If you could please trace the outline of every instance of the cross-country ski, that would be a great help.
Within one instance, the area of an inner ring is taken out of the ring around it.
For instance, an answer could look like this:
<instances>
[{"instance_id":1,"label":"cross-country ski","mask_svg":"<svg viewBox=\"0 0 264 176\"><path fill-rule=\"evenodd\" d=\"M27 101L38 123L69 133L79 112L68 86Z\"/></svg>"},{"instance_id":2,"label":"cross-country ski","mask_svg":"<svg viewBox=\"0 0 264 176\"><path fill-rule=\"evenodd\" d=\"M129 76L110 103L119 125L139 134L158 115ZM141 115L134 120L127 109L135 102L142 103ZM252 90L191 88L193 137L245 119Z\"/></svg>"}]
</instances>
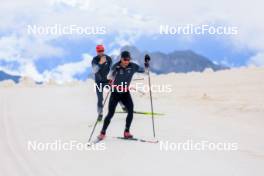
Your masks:
<instances>
[{"instance_id":1,"label":"cross-country ski","mask_svg":"<svg viewBox=\"0 0 264 176\"><path fill-rule=\"evenodd\" d=\"M112 137L114 138L124 140L129 140L127 141L131 140L129 141L135 141L149 143L157 143L160 141L156 140L150 140L138 138L134 137L132 138L118 137L120 136L116 137Z\"/></svg>"}]
</instances>

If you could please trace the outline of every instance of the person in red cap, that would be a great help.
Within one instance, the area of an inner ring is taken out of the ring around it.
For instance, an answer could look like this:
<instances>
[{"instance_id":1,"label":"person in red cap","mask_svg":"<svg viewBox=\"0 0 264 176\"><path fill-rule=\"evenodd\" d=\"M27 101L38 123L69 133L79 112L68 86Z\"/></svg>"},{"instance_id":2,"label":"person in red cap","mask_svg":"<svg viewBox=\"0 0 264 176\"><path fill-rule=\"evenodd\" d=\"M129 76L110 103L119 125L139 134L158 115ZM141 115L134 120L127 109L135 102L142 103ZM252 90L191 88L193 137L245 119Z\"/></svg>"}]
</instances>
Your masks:
<instances>
[{"instance_id":1,"label":"person in red cap","mask_svg":"<svg viewBox=\"0 0 264 176\"><path fill-rule=\"evenodd\" d=\"M92 65L93 73L95 74L96 92L98 101L97 102L98 121L101 121L103 116L103 90L108 84L109 86L109 81L107 78L107 76L110 70L112 64L112 60L110 56L109 56L104 53L105 49L103 45L97 45L96 48L97 56L94 57L92 61ZM121 106L124 111L127 109L120 103Z\"/></svg>"}]
</instances>

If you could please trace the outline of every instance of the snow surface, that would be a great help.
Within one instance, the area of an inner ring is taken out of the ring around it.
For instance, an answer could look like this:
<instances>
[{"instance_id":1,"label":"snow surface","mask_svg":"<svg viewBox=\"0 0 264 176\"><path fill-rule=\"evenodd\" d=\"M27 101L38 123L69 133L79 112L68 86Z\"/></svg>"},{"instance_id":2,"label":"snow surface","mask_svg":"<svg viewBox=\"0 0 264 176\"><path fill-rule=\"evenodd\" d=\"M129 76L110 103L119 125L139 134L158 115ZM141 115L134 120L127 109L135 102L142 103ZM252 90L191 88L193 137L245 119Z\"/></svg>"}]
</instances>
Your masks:
<instances>
[{"instance_id":1,"label":"snow surface","mask_svg":"<svg viewBox=\"0 0 264 176\"><path fill-rule=\"evenodd\" d=\"M264 176L264 130L263 126L264 122L264 68L244 68L215 72L193 73L183 74L153 75L152 80L153 84L157 83L172 84L173 93L154 93L154 111L167 114L155 118L157 138L161 141L178 142L183 142L189 139L196 141L206 140L212 142L234 142L238 144L238 151L160 151L160 144L152 144L129 141L123 141L111 138L111 136L122 136L125 120L125 114L116 114L111 122L104 145L107 150L99 151L92 150L88 151L28 151L28 141L51 142L55 140L68 141L73 140L83 143L87 142L93 124L96 118L96 99L91 80L81 83L62 85L49 84L32 86L32 84L7 85L6 83L0 87L0 154L1 158L0 173L4 176L47 176L58 175L65 176L76 175L80 176L89 175L107 176L111 175L120 176L127 175L131 176L140 175L167 175L240 176L246 176L250 175L259 176ZM152 135L151 119L149 116L135 115L131 130L134 135L142 138L151 139ZM132 93L136 110L150 111L149 96L138 93ZM99 133L102 123L96 129L95 136ZM147 79L140 81L146 83Z\"/></svg>"}]
</instances>

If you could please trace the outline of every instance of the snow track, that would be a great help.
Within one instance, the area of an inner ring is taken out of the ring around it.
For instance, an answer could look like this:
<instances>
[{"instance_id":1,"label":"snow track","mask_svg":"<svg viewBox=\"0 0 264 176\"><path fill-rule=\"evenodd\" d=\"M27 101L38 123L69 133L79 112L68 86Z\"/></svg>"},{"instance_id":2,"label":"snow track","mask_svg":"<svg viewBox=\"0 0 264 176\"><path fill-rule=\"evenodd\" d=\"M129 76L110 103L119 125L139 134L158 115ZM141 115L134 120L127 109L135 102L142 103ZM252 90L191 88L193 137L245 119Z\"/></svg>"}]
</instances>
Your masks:
<instances>
[{"instance_id":1,"label":"snow track","mask_svg":"<svg viewBox=\"0 0 264 176\"><path fill-rule=\"evenodd\" d=\"M151 144L138 142L115 140L110 136L121 136L124 128L126 114L115 114L107 132L109 136L104 142L106 150L102 151L80 151L76 150L68 151L28 151L28 141L51 142L58 140L65 142L72 140L85 144L91 130L88 125L93 124L96 117L96 98L91 85L59 86L42 86L30 87L24 86L0 87L0 154L1 158L0 175L7 176L85 176L89 175L104 176L108 175L123 176L150 175L154 176L163 175L169 175L238 176L263 176L264 150L264 118L264 91L263 69L241 69L214 73L177 75L159 76L153 77L153 82L173 83L174 89L173 93L161 95L154 94L154 111L167 114L155 119L157 135L160 142L185 142L190 139L196 141L206 140L212 142L237 142L240 148L236 151L160 151L160 144ZM140 114L135 114L131 131L135 137L147 139L152 137L151 117L147 116L143 118ZM149 101L148 97L133 94L136 110L149 111ZM99 133L102 123L97 126L94 137Z\"/></svg>"}]
</instances>

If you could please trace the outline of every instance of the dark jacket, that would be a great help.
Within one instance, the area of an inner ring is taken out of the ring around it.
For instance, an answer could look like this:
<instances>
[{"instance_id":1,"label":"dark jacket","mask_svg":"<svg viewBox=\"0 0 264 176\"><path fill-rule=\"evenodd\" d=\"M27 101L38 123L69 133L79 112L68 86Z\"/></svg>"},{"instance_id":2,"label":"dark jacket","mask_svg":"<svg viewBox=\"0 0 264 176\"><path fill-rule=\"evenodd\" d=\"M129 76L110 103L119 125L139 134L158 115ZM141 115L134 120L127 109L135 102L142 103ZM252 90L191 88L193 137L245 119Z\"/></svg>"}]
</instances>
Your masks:
<instances>
[{"instance_id":1,"label":"dark jacket","mask_svg":"<svg viewBox=\"0 0 264 176\"><path fill-rule=\"evenodd\" d=\"M99 57L98 55L94 57L92 61L92 66L93 72L95 75L95 82L98 83L107 83L108 81L107 76L110 70L111 64L112 66L112 61L111 57L107 56L109 55L104 55L106 58L106 62L103 64L99 64L100 59L100 55Z\"/></svg>"},{"instance_id":2,"label":"dark jacket","mask_svg":"<svg viewBox=\"0 0 264 176\"><path fill-rule=\"evenodd\" d=\"M142 67L141 67L135 63L131 62L129 64L126 68L121 67L120 65L120 61L116 63L111 67L111 70L108 75L108 79L111 80L113 80L112 84L115 85L119 86L120 85L125 85L129 86L131 82L133 76L136 72L140 73L144 73L145 71L146 70Z\"/></svg>"}]
</instances>

